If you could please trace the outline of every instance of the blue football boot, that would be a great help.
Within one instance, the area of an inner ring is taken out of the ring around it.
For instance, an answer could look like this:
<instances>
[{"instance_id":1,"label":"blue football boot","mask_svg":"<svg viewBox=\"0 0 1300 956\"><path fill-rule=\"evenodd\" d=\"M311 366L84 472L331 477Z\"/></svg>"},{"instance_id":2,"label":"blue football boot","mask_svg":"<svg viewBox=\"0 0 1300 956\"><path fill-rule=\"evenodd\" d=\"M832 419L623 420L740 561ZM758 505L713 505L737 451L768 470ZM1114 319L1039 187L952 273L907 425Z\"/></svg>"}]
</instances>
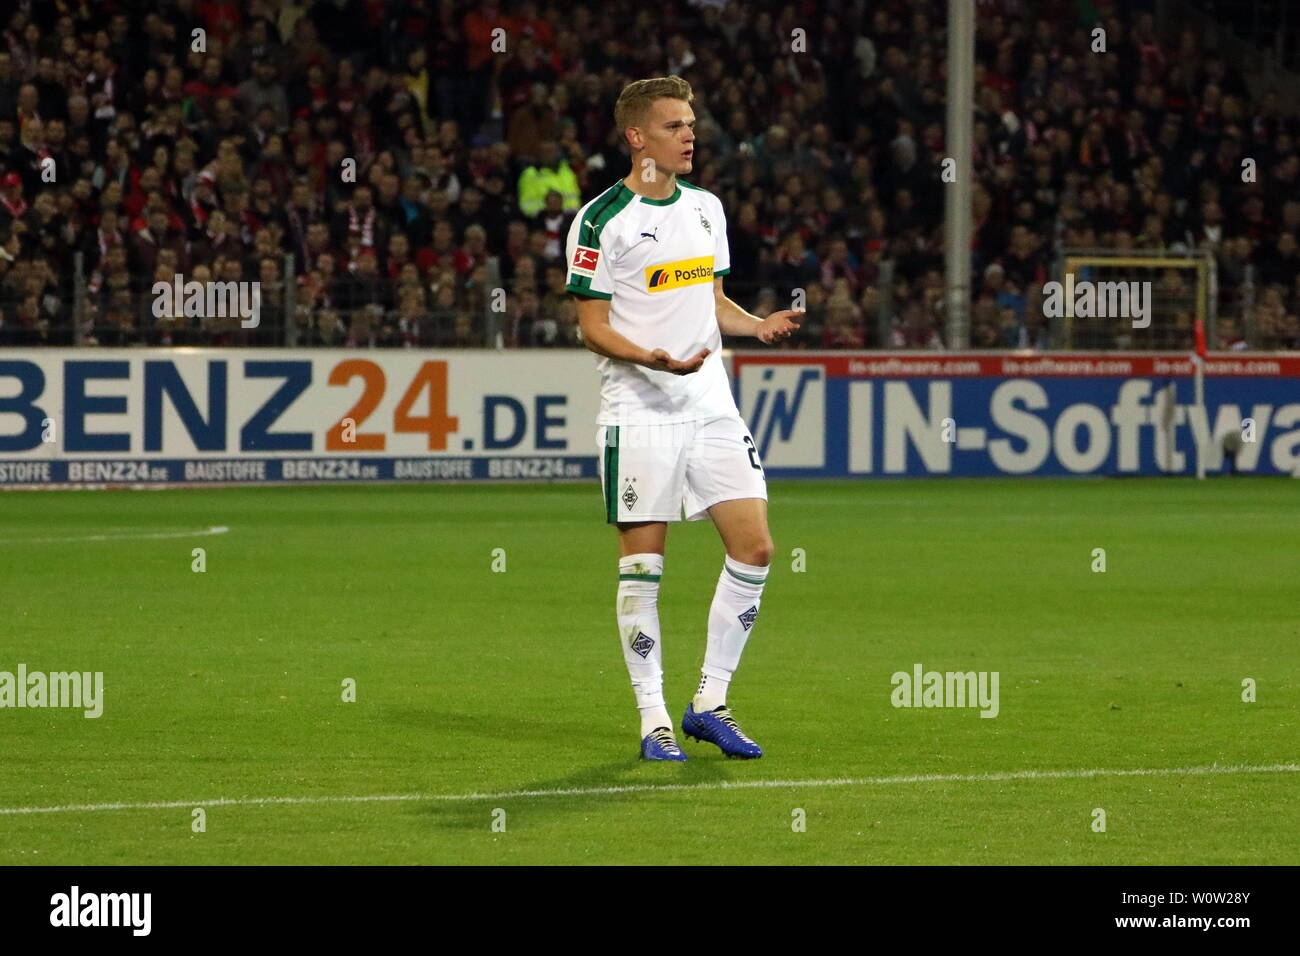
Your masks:
<instances>
[{"instance_id":1,"label":"blue football boot","mask_svg":"<svg viewBox=\"0 0 1300 956\"><path fill-rule=\"evenodd\" d=\"M682 730L687 738L713 743L719 747L726 756L744 759L754 759L763 756L763 750L741 730L727 707L723 705L701 714L694 711L693 702L688 705L682 720Z\"/></svg>"},{"instance_id":2,"label":"blue football boot","mask_svg":"<svg viewBox=\"0 0 1300 956\"><path fill-rule=\"evenodd\" d=\"M686 761L687 757L677 744L670 728L660 727L646 735L642 741L640 755L642 759L654 761Z\"/></svg>"}]
</instances>

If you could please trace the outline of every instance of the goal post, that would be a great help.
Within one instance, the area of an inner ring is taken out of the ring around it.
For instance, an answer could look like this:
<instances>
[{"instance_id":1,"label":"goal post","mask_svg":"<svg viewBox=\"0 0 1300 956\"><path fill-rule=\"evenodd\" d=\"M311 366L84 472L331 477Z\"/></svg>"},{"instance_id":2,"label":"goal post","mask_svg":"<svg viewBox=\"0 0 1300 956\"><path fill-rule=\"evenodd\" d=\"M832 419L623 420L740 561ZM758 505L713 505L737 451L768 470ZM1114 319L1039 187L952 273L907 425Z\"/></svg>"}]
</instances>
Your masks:
<instances>
[{"instance_id":1,"label":"goal post","mask_svg":"<svg viewBox=\"0 0 1300 956\"><path fill-rule=\"evenodd\" d=\"M1213 342L1217 315L1217 278L1215 256L1208 250L1172 255L1166 250L1129 250L1065 249L1060 257L1057 279L1068 290L1101 291L1093 305L1080 296L1078 303L1068 302L1060 315L1051 315L1053 339L1072 349L1192 350L1195 322L1200 319Z\"/></svg>"},{"instance_id":2,"label":"goal post","mask_svg":"<svg viewBox=\"0 0 1300 956\"><path fill-rule=\"evenodd\" d=\"M1065 249L1059 259L1059 307L1053 310L1053 338L1073 349L1101 349L1186 351L1192 356L1192 404L1205 416L1204 379L1207 337L1214 343L1218 300L1216 261L1209 249L1176 255L1164 250ZM1171 382L1165 414L1152 424L1164 432L1163 446L1169 455L1175 445L1176 418L1173 414L1173 386ZM1194 438L1195 477L1205 479L1208 450L1198 438Z\"/></svg>"}]
</instances>

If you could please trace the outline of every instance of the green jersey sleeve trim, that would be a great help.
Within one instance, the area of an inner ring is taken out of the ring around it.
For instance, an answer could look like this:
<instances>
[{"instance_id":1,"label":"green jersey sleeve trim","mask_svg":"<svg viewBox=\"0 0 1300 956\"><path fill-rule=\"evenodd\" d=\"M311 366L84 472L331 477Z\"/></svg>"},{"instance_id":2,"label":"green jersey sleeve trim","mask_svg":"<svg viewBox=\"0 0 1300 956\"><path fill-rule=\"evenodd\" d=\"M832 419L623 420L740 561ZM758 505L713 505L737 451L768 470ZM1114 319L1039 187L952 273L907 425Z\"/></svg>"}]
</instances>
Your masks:
<instances>
[{"instance_id":1,"label":"green jersey sleeve trim","mask_svg":"<svg viewBox=\"0 0 1300 956\"><path fill-rule=\"evenodd\" d=\"M635 195L620 181L594 203L585 217L579 235L578 244L593 249L600 249L599 241L600 233L604 226L629 204Z\"/></svg>"},{"instance_id":2,"label":"green jersey sleeve trim","mask_svg":"<svg viewBox=\"0 0 1300 956\"><path fill-rule=\"evenodd\" d=\"M604 293L588 288L575 288L574 284L570 283L566 288L567 292L579 298L585 298L607 300L612 300L612 294Z\"/></svg>"}]
</instances>

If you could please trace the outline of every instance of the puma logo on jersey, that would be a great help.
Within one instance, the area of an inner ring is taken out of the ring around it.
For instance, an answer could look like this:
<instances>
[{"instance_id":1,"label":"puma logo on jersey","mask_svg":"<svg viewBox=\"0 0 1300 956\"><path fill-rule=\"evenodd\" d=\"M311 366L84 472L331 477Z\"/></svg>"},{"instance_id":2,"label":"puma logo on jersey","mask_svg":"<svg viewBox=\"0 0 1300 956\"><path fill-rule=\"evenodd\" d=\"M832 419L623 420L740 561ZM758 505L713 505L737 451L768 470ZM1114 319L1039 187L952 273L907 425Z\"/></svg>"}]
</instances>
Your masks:
<instances>
[{"instance_id":1,"label":"puma logo on jersey","mask_svg":"<svg viewBox=\"0 0 1300 956\"><path fill-rule=\"evenodd\" d=\"M647 292L655 292L713 281L714 256L706 256L648 267L644 270Z\"/></svg>"},{"instance_id":2,"label":"puma logo on jersey","mask_svg":"<svg viewBox=\"0 0 1300 956\"><path fill-rule=\"evenodd\" d=\"M654 232L644 232L640 233L641 238L648 237L657 242L657 226Z\"/></svg>"}]
</instances>

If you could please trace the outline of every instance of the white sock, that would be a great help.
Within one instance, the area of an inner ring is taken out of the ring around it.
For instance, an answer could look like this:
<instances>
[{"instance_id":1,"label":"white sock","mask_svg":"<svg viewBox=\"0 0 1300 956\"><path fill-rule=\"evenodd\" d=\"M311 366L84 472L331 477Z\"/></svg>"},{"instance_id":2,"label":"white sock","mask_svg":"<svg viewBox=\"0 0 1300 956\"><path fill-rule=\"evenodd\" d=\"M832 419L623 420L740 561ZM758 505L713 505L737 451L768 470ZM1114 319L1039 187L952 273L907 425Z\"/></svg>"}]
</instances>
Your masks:
<instances>
[{"instance_id":1,"label":"white sock","mask_svg":"<svg viewBox=\"0 0 1300 956\"><path fill-rule=\"evenodd\" d=\"M620 640L640 715L642 737L658 727L672 728L672 722L666 708L662 687L662 651L657 604L657 600L664 560L663 554L643 553L620 558L617 606L617 618Z\"/></svg>"},{"instance_id":2,"label":"white sock","mask_svg":"<svg viewBox=\"0 0 1300 956\"><path fill-rule=\"evenodd\" d=\"M727 690L757 616L769 568L746 565L726 555L709 614L707 646L700 685L693 702L696 713L714 709L726 703Z\"/></svg>"}]
</instances>

